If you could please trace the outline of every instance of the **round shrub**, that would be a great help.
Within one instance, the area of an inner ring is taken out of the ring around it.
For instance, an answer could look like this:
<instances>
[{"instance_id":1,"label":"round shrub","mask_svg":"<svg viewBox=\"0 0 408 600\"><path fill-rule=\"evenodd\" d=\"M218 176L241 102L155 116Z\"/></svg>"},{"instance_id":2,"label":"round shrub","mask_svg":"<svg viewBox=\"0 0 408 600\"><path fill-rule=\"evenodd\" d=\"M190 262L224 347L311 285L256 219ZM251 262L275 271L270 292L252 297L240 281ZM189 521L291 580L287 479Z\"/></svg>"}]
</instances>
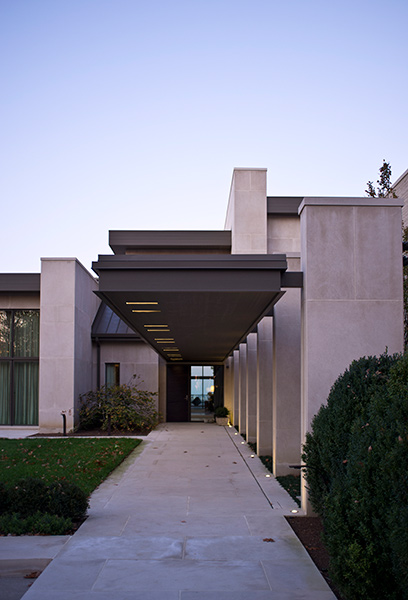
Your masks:
<instances>
[{"instance_id":1,"label":"round shrub","mask_svg":"<svg viewBox=\"0 0 408 600\"><path fill-rule=\"evenodd\" d=\"M11 509L11 497L10 492L6 485L2 482L0 482L0 515L7 512Z\"/></svg>"},{"instance_id":2,"label":"round shrub","mask_svg":"<svg viewBox=\"0 0 408 600\"><path fill-rule=\"evenodd\" d=\"M82 519L85 515L89 504L85 492L75 484L63 480L50 484L47 494L48 502L48 512L51 514L68 519Z\"/></svg>"},{"instance_id":3,"label":"round shrub","mask_svg":"<svg viewBox=\"0 0 408 600\"><path fill-rule=\"evenodd\" d=\"M73 525L70 519L66 519L46 513L37 513L24 518L18 513L8 513L0 516L0 533L4 535L24 535L28 534L55 535L62 535L66 534L72 529Z\"/></svg>"},{"instance_id":4,"label":"round shrub","mask_svg":"<svg viewBox=\"0 0 408 600\"><path fill-rule=\"evenodd\" d=\"M326 497L330 492L334 480L343 476L347 469L348 453L351 436L351 427L355 419L366 420L367 408L373 395L385 389L391 368L398 359L398 355L391 356L386 353L378 357L364 357L352 362L349 368L336 381L330 391L326 405L322 406L312 421L311 432L307 433L302 458L307 466L306 473L310 501L315 511L320 515L324 514Z\"/></svg>"},{"instance_id":5,"label":"round shrub","mask_svg":"<svg viewBox=\"0 0 408 600\"><path fill-rule=\"evenodd\" d=\"M10 503L13 511L17 512L24 517L31 515L37 512L47 512L48 504L48 486L43 480L30 477L26 477L17 481L15 485L9 488L10 498Z\"/></svg>"},{"instance_id":6,"label":"round shrub","mask_svg":"<svg viewBox=\"0 0 408 600\"><path fill-rule=\"evenodd\" d=\"M228 417L230 412L228 408L224 406L220 406L216 408L214 413L215 415L215 417L223 418Z\"/></svg>"},{"instance_id":7,"label":"round shrub","mask_svg":"<svg viewBox=\"0 0 408 600\"><path fill-rule=\"evenodd\" d=\"M347 600L408 600L408 476L406 466L408 462L408 356L383 356L378 359L369 358L356 361L332 388L330 402L317 416L305 447L304 457L307 462L307 480L314 499L314 505L323 516L325 543L330 555L330 574ZM332 392L341 389L343 393L337 395ZM310 467L311 463L316 466L316 473Z\"/></svg>"}]
</instances>

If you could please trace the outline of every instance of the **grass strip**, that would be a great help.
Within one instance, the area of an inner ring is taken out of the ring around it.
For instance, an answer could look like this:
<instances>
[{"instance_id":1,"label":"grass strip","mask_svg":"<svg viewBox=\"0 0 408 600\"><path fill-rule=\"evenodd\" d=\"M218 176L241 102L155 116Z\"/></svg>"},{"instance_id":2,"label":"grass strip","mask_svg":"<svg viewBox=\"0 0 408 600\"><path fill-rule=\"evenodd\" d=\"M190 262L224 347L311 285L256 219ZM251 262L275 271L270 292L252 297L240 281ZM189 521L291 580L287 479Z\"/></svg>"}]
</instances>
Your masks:
<instances>
[{"instance_id":1,"label":"grass strip","mask_svg":"<svg viewBox=\"0 0 408 600\"><path fill-rule=\"evenodd\" d=\"M140 444L142 440L120 437L122 438L93 438L49 439L45 438L29 439L0 439L0 480L9 486L24 477L32 477L41 479L48 483L61 480L66 480L76 484L88 495Z\"/></svg>"},{"instance_id":2,"label":"grass strip","mask_svg":"<svg viewBox=\"0 0 408 600\"><path fill-rule=\"evenodd\" d=\"M288 493L292 498L298 505L300 508L301 504L299 498L301 491L301 480L300 476L292 475L287 475L283 476L277 476L276 479L279 483Z\"/></svg>"}]
</instances>

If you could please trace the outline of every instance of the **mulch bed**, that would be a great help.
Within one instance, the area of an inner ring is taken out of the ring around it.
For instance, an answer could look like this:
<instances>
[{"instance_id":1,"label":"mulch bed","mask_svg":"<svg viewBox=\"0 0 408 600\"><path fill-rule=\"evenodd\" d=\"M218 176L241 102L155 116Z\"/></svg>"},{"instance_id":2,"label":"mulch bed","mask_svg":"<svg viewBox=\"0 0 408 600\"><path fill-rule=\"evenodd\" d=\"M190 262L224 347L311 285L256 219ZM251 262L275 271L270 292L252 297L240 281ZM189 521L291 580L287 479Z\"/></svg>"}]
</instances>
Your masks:
<instances>
[{"instance_id":1,"label":"mulch bed","mask_svg":"<svg viewBox=\"0 0 408 600\"><path fill-rule=\"evenodd\" d=\"M329 555L322 541L323 525L322 521L320 517L286 517L287 520L302 544L305 548L338 600L346 600L334 586L328 574L329 566Z\"/></svg>"}]
</instances>

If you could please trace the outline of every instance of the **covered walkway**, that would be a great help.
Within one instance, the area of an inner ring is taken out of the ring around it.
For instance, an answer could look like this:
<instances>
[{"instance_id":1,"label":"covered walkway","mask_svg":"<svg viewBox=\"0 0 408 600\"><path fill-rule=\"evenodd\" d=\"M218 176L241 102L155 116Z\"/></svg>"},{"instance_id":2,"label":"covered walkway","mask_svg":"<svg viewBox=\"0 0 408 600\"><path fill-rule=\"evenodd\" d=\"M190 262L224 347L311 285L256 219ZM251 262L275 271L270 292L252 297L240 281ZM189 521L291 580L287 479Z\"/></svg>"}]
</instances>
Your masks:
<instances>
[{"instance_id":1,"label":"covered walkway","mask_svg":"<svg viewBox=\"0 0 408 600\"><path fill-rule=\"evenodd\" d=\"M268 472L234 429L199 423L168 423L160 426L92 496L90 516L73 537L68 539L58 554L24 596L24 600L226 600L334 600L334 596L284 518L296 505Z\"/></svg>"}]
</instances>

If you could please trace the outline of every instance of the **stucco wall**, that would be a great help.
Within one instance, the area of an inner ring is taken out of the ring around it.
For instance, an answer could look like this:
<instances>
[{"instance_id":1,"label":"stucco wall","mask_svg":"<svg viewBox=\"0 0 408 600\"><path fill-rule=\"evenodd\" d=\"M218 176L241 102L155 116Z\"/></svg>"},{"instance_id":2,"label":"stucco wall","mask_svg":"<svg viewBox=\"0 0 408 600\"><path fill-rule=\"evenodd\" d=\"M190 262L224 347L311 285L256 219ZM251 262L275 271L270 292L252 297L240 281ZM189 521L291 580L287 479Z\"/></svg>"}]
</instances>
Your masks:
<instances>
[{"instance_id":1,"label":"stucco wall","mask_svg":"<svg viewBox=\"0 0 408 600\"><path fill-rule=\"evenodd\" d=\"M267 250L266 214L267 210L266 185L266 169L234 169L225 224L225 229L232 231L232 245L231 250L232 254L265 254Z\"/></svg>"},{"instance_id":2,"label":"stucco wall","mask_svg":"<svg viewBox=\"0 0 408 600\"><path fill-rule=\"evenodd\" d=\"M353 360L365 355L379 355L387 349L389 353L403 351L403 313L401 235L401 207L398 200L389 199L347 198L305 198L300 208L302 249L301 262L304 278L302 297L302 439L309 429L312 418L326 401L330 389L336 379L349 365ZM306 493L303 489L303 503L307 506Z\"/></svg>"},{"instance_id":3,"label":"stucco wall","mask_svg":"<svg viewBox=\"0 0 408 600\"><path fill-rule=\"evenodd\" d=\"M404 227L408 226L408 168L397 180L393 186L393 189L396 194L398 198L402 199L404 203L402 210L402 216Z\"/></svg>"},{"instance_id":4,"label":"stucco wall","mask_svg":"<svg viewBox=\"0 0 408 600\"><path fill-rule=\"evenodd\" d=\"M98 300L93 292L97 287L96 281L75 258L42 258L41 281L40 334L39 412L40 431L48 432L61 431L62 425L61 411L66 411L68 431L74 426L74 412L79 394L92 388L92 352L90 336L91 325L97 310Z\"/></svg>"},{"instance_id":5,"label":"stucco wall","mask_svg":"<svg viewBox=\"0 0 408 600\"><path fill-rule=\"evenodd\" d=\"M142 389L157 393L159 388L159 378L158 365L159 361L157 353L146 344L142 342L102 342L100 355L101 361L101 385L105 385L105 363L120 363L120 384L129 384L139 382L138 386ZM138 379L133 379L133 375L139 376Z\"/></svg>"},{"instance_id":6,"label":"stucco wall","mask_svg":"<svg viewBox=\"0 0 408 600\"><path fill-rule=\"evenodd\" d=\"M267 250L268 254L277 253L283 253L290 255L294 253L300 254L300 219L297 215L291 216L281 216L273 214L274 215L268 215L267 222Z\"/></svg>"},{"instance_id":7,"label":"stucco wall","mask_svg":"<svg viewBox=\"0 0 408 600\"><path fill-rule=\"evenodd\" d=\"M77 261L75 264L75 299L74 322L75 339L74 360L74 400L75 422L76 422L80 394L87 392L92 388L93 378L93 367L91 331L92 324L98 309L100 302L99 298L93 293L98 287L97 283L87 270Z\"/></svg>"}]
</instances>

